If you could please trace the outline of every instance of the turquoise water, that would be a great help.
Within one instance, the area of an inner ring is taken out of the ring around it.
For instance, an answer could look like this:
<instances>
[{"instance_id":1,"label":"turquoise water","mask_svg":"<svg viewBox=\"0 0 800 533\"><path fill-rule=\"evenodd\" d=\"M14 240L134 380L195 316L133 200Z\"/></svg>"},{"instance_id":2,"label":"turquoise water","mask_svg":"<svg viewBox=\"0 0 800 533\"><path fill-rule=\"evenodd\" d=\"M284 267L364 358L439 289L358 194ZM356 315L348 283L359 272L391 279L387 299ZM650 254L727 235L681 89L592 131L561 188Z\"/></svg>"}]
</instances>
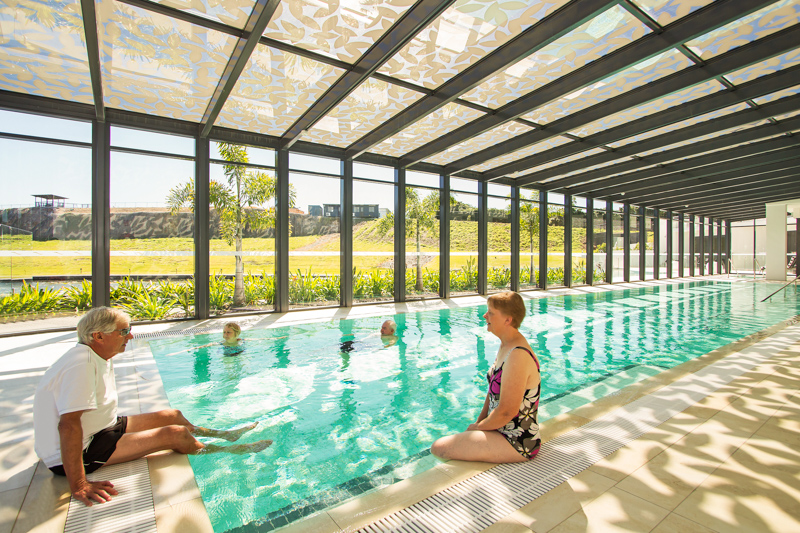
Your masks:
<instances>
[{"instance_id":1,"label":"turquoise water","mask_svg":"<svg viewBox=\"0 0 800 533\"><path fill-rule=\"evenodd\" d=\"M220 346L198 347L221 339L221 334L149 341L171 404L198 425L227 428L257 419L260 425L242 440L273 439L275 444L263 452L247 456L220 454L192 456L190 460L215 531L275 528L374 488L408 477L436 463L428 453L429 445L440 436L463 430L477 417L485 396L485 376L500 342L485 330L481 316L486 308L482 306L396 315L400 342L387 347L375 333L386 316L244 331L246 350L238 357L224 357ZM540 420L545 420L800 313L800 302L793 292L762 304L759 300L780 286L773 284L696 282L687 284L527 300L528 315L520 328L541 360L543 385Z\"/></svg>"}]
</instances>

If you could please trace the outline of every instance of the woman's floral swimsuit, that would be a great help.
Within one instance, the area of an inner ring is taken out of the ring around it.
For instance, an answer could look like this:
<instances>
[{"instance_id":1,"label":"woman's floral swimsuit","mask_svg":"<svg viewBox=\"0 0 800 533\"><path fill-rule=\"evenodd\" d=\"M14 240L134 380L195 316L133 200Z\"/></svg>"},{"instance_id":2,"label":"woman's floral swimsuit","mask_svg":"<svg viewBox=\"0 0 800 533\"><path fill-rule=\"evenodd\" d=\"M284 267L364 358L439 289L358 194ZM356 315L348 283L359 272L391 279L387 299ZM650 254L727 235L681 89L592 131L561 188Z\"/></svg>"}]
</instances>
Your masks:
<instances>
[{"instance_id":1,"label":"woman's floral swimsuit","mask_svg":"<svg viewBox=\"0 0 800 533\"><path fill-rule=\"evenodd\" d=\"M520 454L529 459L533 458L538 453L541 443L538 421L538 410L541 388L541 381L535 389L526 389L518 414L507 424L498 430ZM489 409L491 413L499 404L503 362L497 370L490 369L487 375L489 386ZM539 362L529 349L522 347L516 347L530 353L539 371Z\"/></svg>"}]
</instances>

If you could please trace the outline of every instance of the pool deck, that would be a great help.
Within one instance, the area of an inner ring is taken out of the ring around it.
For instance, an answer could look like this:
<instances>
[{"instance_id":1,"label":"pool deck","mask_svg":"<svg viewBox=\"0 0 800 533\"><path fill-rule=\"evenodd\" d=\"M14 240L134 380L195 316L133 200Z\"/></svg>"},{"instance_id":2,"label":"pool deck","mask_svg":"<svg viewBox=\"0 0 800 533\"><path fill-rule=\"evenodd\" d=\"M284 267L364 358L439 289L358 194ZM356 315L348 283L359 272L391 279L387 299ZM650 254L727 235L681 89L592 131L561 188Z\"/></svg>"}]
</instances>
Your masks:
<instances>
[{"instance_id":1,"label":"pool deck","mask_svg":"<svg viewBox=\"0 0 800 533\"><path fill-rule=\"evenodd\" d=\"M542 434L545 442L653 392L722 359L733 358L742 350L763 353L764 361L664 423L486 529L495 533L614 531L671 532L800 531L800 324L786 322L635 384L602 399L542 423ZM72 332L13 336L0 339L0 532L63 532L69 498L66 480L54 477L37 459L33 450L32 402L35 388L45 369L77 340ZM452 461L279 530L283 533L354 531L489 468L493 465ZM148 458L158 532L208 532L212 529L186 456L163 454ZM124 413L144 412L168 406L153 360L133 344L130 351L114 358L120 392L120 410ZM467 307L486 302L482 296L454 299L300 311L286 314L236 318L246 328L383 315L447 307ZM603 291L711 279L728 280L721 276L522 293L529 298ZM137 326L134 333L138 334L222 326L223 319Z\"/></svg>"}]
</instances>

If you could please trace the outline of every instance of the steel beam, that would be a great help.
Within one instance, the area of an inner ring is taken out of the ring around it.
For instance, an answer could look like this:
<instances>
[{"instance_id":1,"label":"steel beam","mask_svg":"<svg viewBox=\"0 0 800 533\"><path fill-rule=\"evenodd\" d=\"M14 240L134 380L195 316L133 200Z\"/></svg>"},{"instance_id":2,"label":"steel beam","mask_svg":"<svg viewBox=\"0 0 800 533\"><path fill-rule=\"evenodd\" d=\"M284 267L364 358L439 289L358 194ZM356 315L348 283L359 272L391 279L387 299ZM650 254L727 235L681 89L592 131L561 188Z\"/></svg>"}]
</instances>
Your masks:
<instances>
[{"instance_id":1,"label":"steel beam","mask_svg":"<svg viewBox=\"0 0 800 533\"><path fill-rule=\"evenodd\" d=\"M421 31L443 13L455 0L419 0L398 19L393 26L379 38L345 73L282 135L283 147L291 147L304 131L310 128L343 100L389 60Z\"/></svg>"},{"instance_id":2,"label":"steel beam","mask_svg":"<svg viewBox=\"0 0 800 533\"><path fill-rule=\"evenodd\" d=\"M612 6L615 2L607 0L582 0L578 2L571 2L542 21L522 32L505 45L495 50L463 72L445 83L431 95L418 101L348 147L347 156L355 157L454 100L459 96L467 92L498 72L512 65L562 36L604 10ZM509 117L496 125L517 117ZM400 166L407 166L406 161Z\"/></svg>"},{"instance_id":3,"label":"steel beam","mask_svg":"<svg viewBox=\"0 0 800 533\"><path fill-rule=\"evenodd\" d=\"M95 110L95 119L99 122L105 122L105 117L104 96L103 96L99 46L97 31L98 26L94 0L80 0L84 31L86 49Z\"/></svg>"},{"instance_id":4,"label":"steel beam","mask_svg":"<svg viewBox=\"0 0 800 533\"><path fill-rule=\"evenodd\" d=\"M200 137L207 137L243 71L281 0L257 0L234 50L231 55L214 92L207 106L199 126L200 132Z\"/></svg>"}]
</instances>

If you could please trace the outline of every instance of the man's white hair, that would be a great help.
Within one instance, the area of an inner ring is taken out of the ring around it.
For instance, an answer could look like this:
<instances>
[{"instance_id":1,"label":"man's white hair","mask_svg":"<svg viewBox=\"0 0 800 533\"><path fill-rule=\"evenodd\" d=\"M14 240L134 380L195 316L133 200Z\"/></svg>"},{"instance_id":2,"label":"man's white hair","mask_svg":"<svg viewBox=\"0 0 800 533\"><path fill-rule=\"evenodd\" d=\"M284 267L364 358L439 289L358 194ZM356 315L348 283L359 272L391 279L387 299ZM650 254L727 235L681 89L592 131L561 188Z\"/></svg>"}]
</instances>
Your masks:
<instances>
[{"instance_id":1,"label":"man's white hair","mask_svg":"<svg viewBox=\"0 0 800 533\"><path fill-rule=\"evenodd\" d=\"M130 324L130 316L122 310L108 307L98 307L90 310L79 320L77 327L77 332L79 340L82 344L89 344L93 341L92 334L97 332L105 334L109 334L118 329L116 324L120 319Z\"/></svg>"}]
</instances>

